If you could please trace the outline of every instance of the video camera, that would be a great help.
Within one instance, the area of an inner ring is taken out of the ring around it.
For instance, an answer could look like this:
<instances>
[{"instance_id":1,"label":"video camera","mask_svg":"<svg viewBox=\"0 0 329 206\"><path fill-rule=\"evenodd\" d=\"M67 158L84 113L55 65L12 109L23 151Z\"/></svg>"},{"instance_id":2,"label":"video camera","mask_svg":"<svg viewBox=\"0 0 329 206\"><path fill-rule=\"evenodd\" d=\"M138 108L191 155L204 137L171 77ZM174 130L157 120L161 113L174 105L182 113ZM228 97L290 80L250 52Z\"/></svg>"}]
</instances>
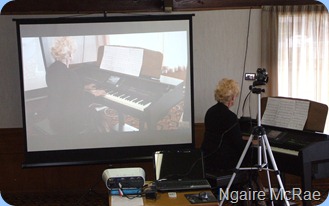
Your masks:
<instances>
[{"instance_id":1,"label":"video camera","mask_svg":"<svg viewBox=\"0 0 329 206\"><path fill-rule=\"evenodd\" d=\"M256 86L265 85L268 81L268 74L266 70L267 69L262 68L258 68L256 72L255 79L255 80L252 85L249 86L249 88L252 92L253 93L260 94L261 92L265 92L265 90L261 88L257 88Z\"/></svg>"},{"instance_id":2,"label":"video camera","mask_svg":"<svg viewBox=\"0 0 329 206\"><path fill-rule=\"evenodd\" d=\"M268 74L265 68L258 68L256 72L255 81L253 82L253 86L263 85L267 85L266 84L268 81Z\"/></svg>"}]
</instances>

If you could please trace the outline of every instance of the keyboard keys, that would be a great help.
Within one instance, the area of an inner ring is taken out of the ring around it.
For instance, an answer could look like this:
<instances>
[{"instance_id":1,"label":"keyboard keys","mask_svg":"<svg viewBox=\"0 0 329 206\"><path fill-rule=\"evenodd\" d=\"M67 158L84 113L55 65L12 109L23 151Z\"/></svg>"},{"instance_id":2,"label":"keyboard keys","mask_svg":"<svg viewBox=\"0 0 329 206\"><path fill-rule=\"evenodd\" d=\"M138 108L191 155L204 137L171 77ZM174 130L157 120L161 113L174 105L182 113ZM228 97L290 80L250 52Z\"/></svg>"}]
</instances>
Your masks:
<instances>
[{"instance_id":1,"label":"keyboard keys","mask_svg":"<svg viewBox=\"0 0 329 206\"><path fill-rule=\"evenodd\" d=\"M149 106L153 103L147 100L136 97L133 97L135 96L124 93L122 93L118 91L110 91L103 97L105 98L112 101L119 103L138 110L143 111Z\"/></svg>"}]
</instances>

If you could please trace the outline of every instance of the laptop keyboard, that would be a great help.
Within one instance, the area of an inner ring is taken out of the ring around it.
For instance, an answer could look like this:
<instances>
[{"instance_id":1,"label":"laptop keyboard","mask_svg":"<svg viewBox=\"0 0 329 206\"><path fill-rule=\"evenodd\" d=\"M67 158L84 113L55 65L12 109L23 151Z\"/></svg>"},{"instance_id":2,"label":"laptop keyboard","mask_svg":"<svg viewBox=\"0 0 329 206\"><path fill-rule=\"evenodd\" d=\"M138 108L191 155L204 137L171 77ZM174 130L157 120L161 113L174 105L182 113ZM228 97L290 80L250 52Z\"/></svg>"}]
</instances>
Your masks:
<instances>
[{"instance_id":1,"label":"laptop keyboard","mask_svg":"<svg viewBox=\"0 0 329 206\"><path fill-rule=\"evenodd\" d=\"M203 189L210 189L211 187L209 183L206 179L202 179L198 180L192 180L176 181L178 180L172 181L160 181L156 183L157 190L167 191L178 190L184 190Z\"/></svg>"}]
</instances>

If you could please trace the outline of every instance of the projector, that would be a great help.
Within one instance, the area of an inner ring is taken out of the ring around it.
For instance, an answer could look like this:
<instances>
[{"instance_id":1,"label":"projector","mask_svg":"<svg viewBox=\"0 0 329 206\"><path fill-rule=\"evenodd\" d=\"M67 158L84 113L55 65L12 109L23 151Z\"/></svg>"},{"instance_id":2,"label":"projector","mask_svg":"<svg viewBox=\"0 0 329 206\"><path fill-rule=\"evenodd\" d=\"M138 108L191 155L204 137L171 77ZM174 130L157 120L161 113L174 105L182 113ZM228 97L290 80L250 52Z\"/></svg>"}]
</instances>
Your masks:
<instances>
[{"instance_id":1,"label":"projector","mask_svg":"<svg viewBox=\"0 0 329 206\"><path fill-rule=\"evenodd\" d=\"M109 190L118 189L137 189L142 188L145 182L145 172L142 168L138 167L133 167L135 168L121 168L107 169L103 171L102 178L106 185Z\"/></svg>"}]
</instances>

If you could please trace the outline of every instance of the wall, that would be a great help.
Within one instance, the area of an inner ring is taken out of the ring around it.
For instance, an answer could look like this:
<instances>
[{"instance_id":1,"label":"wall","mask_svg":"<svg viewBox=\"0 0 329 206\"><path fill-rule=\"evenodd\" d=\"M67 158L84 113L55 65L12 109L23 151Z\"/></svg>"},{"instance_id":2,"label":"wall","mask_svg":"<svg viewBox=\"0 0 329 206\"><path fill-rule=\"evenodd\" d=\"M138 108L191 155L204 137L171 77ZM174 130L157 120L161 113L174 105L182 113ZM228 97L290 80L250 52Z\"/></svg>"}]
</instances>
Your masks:
<instances>
[{"instance_id":1,"label":"wall","mask_svg":"<svg viewBox=\"0 0 329 206\"><path fill-rule=\"evenodd\" d=\"M6 16L0 16L0 56L0 75L1 79L0 84L0 124L0 128L9 128L22 127L21 108L19 74L18 54L18 50L16 37L16 29L15 22L12 21L12 17Z\"/></svg>"},{"instance_id":2,"label":"wall","mask_svg":"<svg viewBox=\"0 0 329 206\"><path fill-rule=\"evenodd\" d=\"M249 90L248 87L250 82L242 82L243 70L245 66L247 72L255 72L258 67L261 67L260 62L260 9L252 9L251 13L248 43L248 49L246 49L248 30L249 9L234 10L208 11L195 12L193 19L194 66L195 112L195 122L203 122L203 117L205 112L208 107L214 104L213 91L218 80L224 77L233 78L241 84L244 83L241 97L244 98ZM16 25L12 18L24 18L25 16L0 16L0 75L2 78L0 82L0 128L18 128L22 127L21 99L19 79L19 69L16 34ZM232 110L236 112L237 104ZM247 50L247 55L245 60L245 54ZM242 114L240 109L239 116ZM31 18L36 16L27 16ZM254 100L251 104L254 105Z\"/></svg>"},{"instance_id":3,"label":"wall","mask_svg":"<svg viewBox=\"0 0 329 206\"><path fill-rule=\"evenodd\" d=\"M44 192L88 191L97 182L96 189L104 191L105 187L100 179L102 172L110 165L99 165L22 169L21 164L24 159L24 134L22 129L14 129L22 127L22 118L21 99L19 79L19 68L16 35L16 25L12 18L21 18L25 16L0 16L0 96L0 192ZM246 96L250 82L242 82L244 63L246 62L246 72L255 72L260 65L260 9L251 10L250 30L247 54L245 61L246 42L248 34L248 26L249 10L244 10L231 10L195 12L193 19L194 64L195 112L195 121L199 123L203 122L203 116L208 107L215 103L213 97L213 91L218 80L224 77L233 78L240 83L244 83L242 92L241 101ZM127 166L142 166L146 171L149 179L153 179L152 162L137 162ZM196 126L196 145L202 144L202 126ZM112 165L118 167L126 167L126 164ZM237 111L237 104L232 110ZM252 110L256 110L254 105ZM253 106L255 101L252 99Z\"/></svg>"},{"instance_id":4,"label":"wall","mask_svg":"<svg viewBox=\"0 0 329 206\"><path fill-rule=\"evenodd\" d=\"M211 105L215 104L214 95L213 95L217 82L224 77L234 79L244 86L241 93L241 100L238 116L242 114L241 110L243 100L249 91L249 86L251 82L247 81L241 81L244 74L244 67L247 72L256 72L257 67L261 67L260 62L261 53L260 48L260 37L261 33L260 28L260 10L256 9L254 10L229 10L219 11L197 12L194 19L193 29L194 55L194 84L195 106L195 121L198 123L203 122L204 115L206 111ZM255 118L255 101L251 101L253 109L252 113ZM238 101L232 109L237 114ZM249 11L250 13L250 28L248 28ZM252 100L255 100L255 97L251 96ZM248 37L248 47L246 47Z\"/></svg>"}]
</instances>

